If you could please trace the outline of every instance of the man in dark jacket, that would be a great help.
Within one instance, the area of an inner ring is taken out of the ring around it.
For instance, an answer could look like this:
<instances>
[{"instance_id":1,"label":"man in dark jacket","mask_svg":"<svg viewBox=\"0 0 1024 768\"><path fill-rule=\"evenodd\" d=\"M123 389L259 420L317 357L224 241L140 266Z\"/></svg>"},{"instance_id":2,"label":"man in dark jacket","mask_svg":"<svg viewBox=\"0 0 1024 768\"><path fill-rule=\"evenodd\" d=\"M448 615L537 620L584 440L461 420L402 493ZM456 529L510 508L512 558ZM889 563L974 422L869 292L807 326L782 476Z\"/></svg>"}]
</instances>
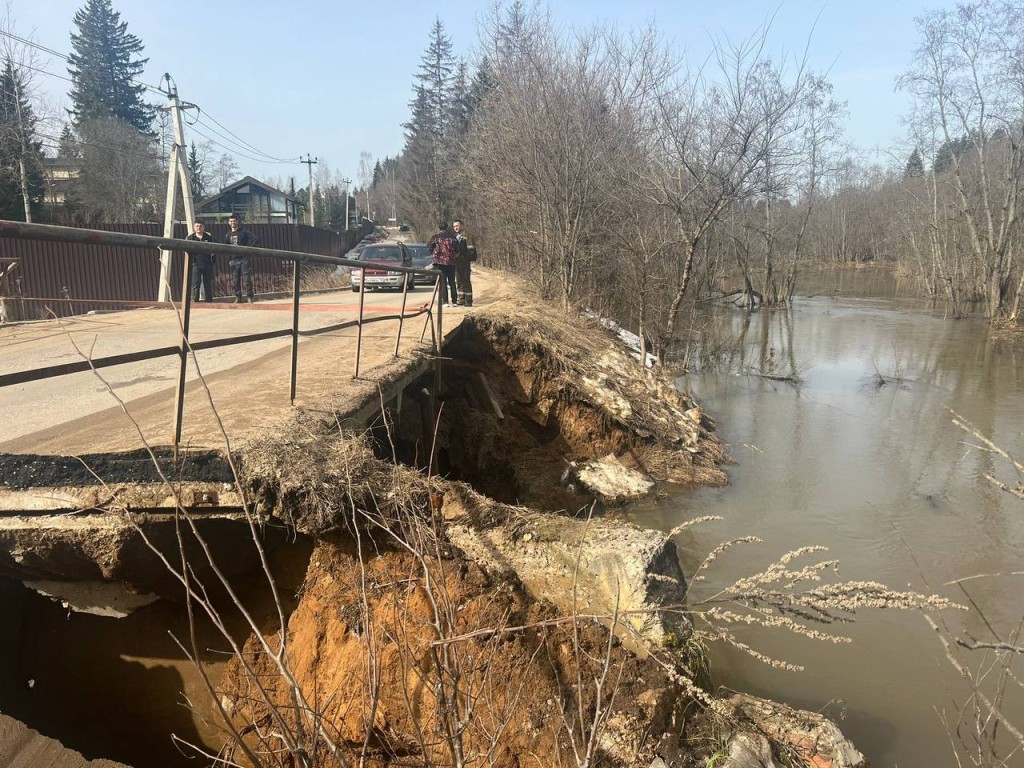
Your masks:
<instances>
[{"instance_id":1,"label":"man in dark jacket","mask_svg":"<svg viewBox=\"0 0 1024 768\"><path fill-rule=\"evenodd\" d=\"M254 302L254 292L251 263L249 256L232 256L229 260L229 266L231 270L234 294L236 303L242 303L242 279L245 279L246 295L249 303ZM241 228L239 219L237 215L232 215L228 221L230 229L225 238L225 243L234 245L254 247L258 245L258 239L251 231Z\"/></svg>"},{"instance_id":2,"label":"man in dark jacket","mask_svg":"<svg viewBox=\"0 0 1024 768\"><path fill-rule=\"evenodd\" d=\"M442 221L438 224L438 232L431 237L427 244L434 266L441 274L440 281L440 300L445 308L449 305L449 291L450 293L450 303L454 305L457 301L457 290L455 280L455 270L453 262L456 253L457 243L454 237L448 229L448 222Z\"/></svg>"},{"instance_id":3,"label":"man in dark jacket","mask_svg":"<svg viewBox=\"0 0 1024 768\"><path fill-rule=\"evenodd\" d=\"M473 303L473 295L471 279L471 264L477 260L477 253L474 239L466 230L461 220L454 220L452 225L457 246L454 262L458 292L458 303L467 307L471 307Z\"/></svg>"},{"instance_id":4,"label":"man in dark jacket","mask_svg":"<svg viewBox=\"0 0 1024 768\"><path fill-rule=\"evenodd\" d=\"M195 303L200 301L200 290L202 287L203 301L213 302L213 292L215 267L214 256L208 253L191 253L192 266L191 271L192 299ZM185 238L190 241L213 242L213 236L205 230L205 225L197 220L194 224L194 231Z\"/></svg>"}]
</instances>

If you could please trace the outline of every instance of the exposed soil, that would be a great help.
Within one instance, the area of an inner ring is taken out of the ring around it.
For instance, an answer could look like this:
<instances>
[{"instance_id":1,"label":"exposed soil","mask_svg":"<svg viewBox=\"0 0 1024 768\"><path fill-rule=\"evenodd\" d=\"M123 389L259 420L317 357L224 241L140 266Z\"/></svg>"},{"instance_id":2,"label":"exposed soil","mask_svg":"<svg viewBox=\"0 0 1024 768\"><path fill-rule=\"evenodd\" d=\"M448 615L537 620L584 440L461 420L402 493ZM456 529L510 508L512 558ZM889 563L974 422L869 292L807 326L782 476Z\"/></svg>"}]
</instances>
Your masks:
<instances>
[{"instance_id":1,"label":"exposed soil","mask_svg":"<svg viewBox=\"0 0 1024 768\"><path fill-rule=\"evenodd\" d=\"M446 532L442 494L467 500L461 525L498 526L522 514L511 504L572 513L593 501L575 477L574 462L611 456L658 482L724 484L723 453L706 416L661 375L646 372L598 326L515 296L464 319L460 334L448 344L437 399L418 397L423 384L413 385L374 440L339 430L339 414L331 408L296 410L289 421L248 439L238 453L240 493L262 514L271 514L318 541L295 606L285 601L287 651L279 661L280 631L252 635L217 683L218 701L197 705L197 713L217 724L222 706L237 734L188 733L238 765L252 765L257 752L263 765L293 766L296 753L316 754L318 766L358 764L385 766L466 764L498 766L577 765L584 752L594 753L589 765L648 766L657 754L674 766L698 765L710 742L689 737L709 732L688 695L687 649L666 649L640 658L597 621L566 621L566 612L528 594L514 574L486 571L453 545ZM126 482L151 482L154 473L141 453L87 459L111 462L100 474L120 472ZM191 454L188 479L231 482L218 457ZM66 460L46 480L55 487L96 482L77 459ZM42 484L35 456L5 468L5 484ZM103 580L117 573L118 553L95 576ZM160 457L175 478L181 472Z\"/></svg>"},{"instance_id":2,"label":"exposed soil","mask_svg":"<svg viewBox=\"0 0 1024 768\"><path fill-rule=\"evenodd\" d=\"M551 606L530 600L513 582L497 582L472 564L444 558L429 562L431 579L426 579L422 563L405 551L383 550L361 560L353 540L334 538L320 543L313 555L300 604L290 618L285 659L309 707L316 711L333 743L352 760L364 755L369 766L416 764L444 765L454 763L457 750L472 764L501 766L574 765L573 738L583 751L596 708L609 708L595 765L648 765L657 752L677 765L689 765L685 740L686 700L666 670L650 658L642 661L615 643L609 646L607 630L593 623L543 625L557 616ZM272 658L251 638L245 649L250 672L234 661L223 686L234 723L254 751L281 747L273 733L295 724L293 699ZM317 751L317 765L340 765L322 739ZM453 713L445 693L457 686L459 710ZM438 646L435 641L483 632L477 636ZM607 667L608 677L601 691L595 682ZM229 758L247 764L239 748ZM520 631L497 632L503 628L526 626ZM256 690L259 679L267 694ZM276 650L276 637L266 640Z\"/></svg>"},{"instance_id":3,"label":"exposed soil","mask_svg":"<svg viewBox=\"0 0 1024 768\"><path fill-rule=\"evenodd\" d=\"M316 413L299 414L291 429L248 442L241 455L243 482L252 498L318 541L298 606L289 619L283 676L277 657L279 637L249 638L244 658L231 662L222 700L247 748L262 755L298 747L281 734L303 732L318 765L341 765L330 745L349 761L378 766L458 763L460 753L469 763L498 766L575 765L597 718L593 764L647 766L657 753L675 766L693 765L708 743L687 740L687 723L706 733L707 724L685 716L691 703L680 675L691 676L676 651L638 657L621 646L600 623L564 621L565 613L526 594L515 575L486 572L450 544L440 510L444 492L464 497L450 481L463 480L478 492L469 514L474 526L498 526L516 511L505 503L573 512L593 499L573 481L572 462L609 455L659 481L722 483L724 454L702 411L658 375L645 372L597 326L565 317L547 307L508 303L464 320L459 336L449 343L436 412L422 382L407 388L404 405L389 412L388 428L376 431L376 455L370 440L343 433ZM437 416L435 466L446 480L416 470L429 462L434 412ZM254 761L236 744L226 756L244 766ZM315 724L323 726L319 741L309 735ZM457 703L445 694L458 689Z\"/></svg>"},{"instance_id":4,"label":"exposed soil","mask_svg":"<svg viewBox=\"0 0 1024 768\"><path fill-rule=\"evenodd\" d=\"M574 511L587 508L594 498L574 480L575 464L613 454L627 466L658 480L686 484L723 485L727 478L719 466L726 458L711 430L712 423L691 400L670 385L661 375L644 370L597 324L578 318L569 319L546 307L502 305L503 312L491 312L467 318L446 350L452 361L444 365L440 407L437 414L437 467L443 475L466 482L494 500L548 510ZM399 445L398 455L408 463L424 463L426 435L432 437L433 429L424 430L421 410L406 406L391 439Z\"/></svg>"}]
</instances>

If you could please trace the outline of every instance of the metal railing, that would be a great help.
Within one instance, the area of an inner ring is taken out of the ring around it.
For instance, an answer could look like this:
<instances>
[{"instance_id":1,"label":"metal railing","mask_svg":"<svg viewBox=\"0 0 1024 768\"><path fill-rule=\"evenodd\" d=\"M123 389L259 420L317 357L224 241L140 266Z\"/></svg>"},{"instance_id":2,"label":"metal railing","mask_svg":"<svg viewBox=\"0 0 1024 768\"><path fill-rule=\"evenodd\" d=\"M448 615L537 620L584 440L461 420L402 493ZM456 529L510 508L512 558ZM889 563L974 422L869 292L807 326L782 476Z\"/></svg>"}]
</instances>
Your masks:
<instances>
[{"instance_id":1,"label":"metal railing","mask_svg":"<svg viewBox=\"0 0 1024 768\"><path fill-rule=\"evenodd\" d=\"M361 280L357 319L308 330L299 330L301 268L311 263L364 269L370 263L337 257L291 251L122 233L0 220L0 239L35 240L103 246L140 247L184 252L182 298L180 302L152 302L145 306L168 307L180 312L180 337L177 345L154 348L0 375L0 388L65 375L173 355L179 356L179 370L176 390L173 442L175 454L181 441L188 356L190 352L291 336L290 403L295 405L299 338L312 336L352 327L358 328L353 377L358 378L360 369L363 324L398 319L394 355L398 357L405 318L425 314L426 318L420 341L430 327L436 365L441 360L442 320L442 303L438 300L441 275L435 271L387 264L387 271L406 273L410 277L403 282L401 310L398 315L382 315L366 319L364 312L367 279ZM263 257L292 262L292 317L291 328L195 342L189 340L192 301L190 283L193 254ZM435 277L433 295L423 309L406 315L408 291L415 274Z\"/></svg>"}]
</instances>

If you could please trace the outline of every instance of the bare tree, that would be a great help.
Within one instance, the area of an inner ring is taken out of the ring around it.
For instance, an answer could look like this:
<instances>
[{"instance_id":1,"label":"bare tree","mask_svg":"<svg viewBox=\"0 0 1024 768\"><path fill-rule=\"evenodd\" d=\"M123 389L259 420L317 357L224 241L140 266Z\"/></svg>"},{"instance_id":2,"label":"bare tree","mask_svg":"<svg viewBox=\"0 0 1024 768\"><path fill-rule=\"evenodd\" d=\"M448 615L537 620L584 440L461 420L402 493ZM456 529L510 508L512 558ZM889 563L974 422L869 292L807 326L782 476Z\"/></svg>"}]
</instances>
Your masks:
<instances>
[{"instance_id":1,"label":"bare tree","mask_svg":"<svg viewBox=\"0 0 1024 768\"><path fill-rule=\"evenodd\" d=\"M915 136L932 157L932 174L936 174L940 153L951 169L936 182L948 186L956 201L955 211L965 233L960 244L982 265L984 298L988 317L1017 316L1022 282L1014 292L1011 277L1015 264L1014 245L1020 230L1019 202L1024 174L1024 56L1020 41L1020 29L1024 21L1024 12L1019 3L982 1L957 4L956 9L930 12L917 19L921 40L911 68L899 79L899 85L914 95Z\"/></svg>"},{"instance_id":2,"label":"bare tree","mask_svg":"<svg viewBox=\"0 0 1024 768\"><path fill-rule=\"evenodd\" d=\"M218 185L218 191L223 189L236 180L240 169L233 156L223 153L213 165L213 178Z\"/></svg>"},{"instance_id":3,"label":"bare tree","mask_svg":"<svg viewBox=\"0 0 1024 768\"><path fill-rule=\"evenodd\" d=\"M161 193L161 175L158 155L153 138L114 118L102 118L82 123L79 127L82 153L82 171L76 187L88 219L113 223L129 223L153 216L153 204L159 202Z\"/></svg>"}]
</instances>

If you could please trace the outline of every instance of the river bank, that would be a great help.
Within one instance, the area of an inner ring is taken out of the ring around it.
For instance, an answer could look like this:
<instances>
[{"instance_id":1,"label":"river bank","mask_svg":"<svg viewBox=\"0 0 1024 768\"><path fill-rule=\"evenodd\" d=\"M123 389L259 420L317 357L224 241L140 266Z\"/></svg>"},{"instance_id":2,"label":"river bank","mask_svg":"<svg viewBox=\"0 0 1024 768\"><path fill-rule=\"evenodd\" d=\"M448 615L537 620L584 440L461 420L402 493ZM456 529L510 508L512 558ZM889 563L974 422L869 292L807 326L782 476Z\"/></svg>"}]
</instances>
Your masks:
<instances>
[{"instance_id":1,"label":"river bank","mask_svg":"<svg viewBox=\"0 0 1024 768\"><path fill-rule=\"evenodd\" d=\"M226 672L222 703L241 737L230 756L271 746L252 724L286 723L298 739L305 710L315 711L327 753L340 747L371 765L390 765L401 756L431 763L651 766L746 765L755 755L789 765L850 766L867 764L833 724L818 716L742 695L720 698L712 691L704 648L686 615L686 583L671 536L637 527L610 513L625 500L651 495L666 483L723 485L724 453L706 413L660 374L646 371L595 322L564 315L520 293L466 320L448 346L434 411L422 396L418 408L397 407L366 440L314 415L289 432L307 437L285 444L271 436L241 449L242 482L257 503L318 542L282 647L279 635L253 636ZM445 478L416 470L430 464ZM411 386L410 403L424 391Z\"/></svg>"},{"instance_id":2,"label":"river bank","mask_svg":"<svg viewBox=\"0 0 1024 768\"><path fill-rule=\"evenodd\" d=\"M366 432L343 428L347 414L366 409L366 398L334 398L343 408L303 408L240 445L232 456L238 479L234 491L247 513L226 537L194 523L193 513L147 524L128 504L118 511L117 546L99 546L82 517L75 537L45 534L54 562L92 546L106 577L132 582L145 552L141 536L161 524L164 537L145 567L176 577L148 587L165 597L118 620L75 614L19 587L10 676L16 682L61 654L64 635L77 647L76 696L88 697L91 666L126 685L110 685L107 704L123 712L116 756L85 718L74 732L75 748L136 765L192 764L197 751L244 765L431 764L676 766L741 765L745 752L790 765L862 765L860 755L825 718L740 695L720 697L711 686L704 637L693 630L675 535L623 522L618 505L628 498L659 495L672 485L723 485L725 454L705 411L660 374L647 372L596 323L552 310L510 279L503 295L463 321L458 335L448 340L440 375L410 381ZM41 728L58 702L38 694L59 689L69 670L51 667L14 703L32 727ZM26 552L26 539L0 538L6 572L17 572L16 552ZM191 589L190 612L170 601L175 580ZM172 752L155 739L171 722L178 737ZM244 575L222 564L265 563ZM788 596L790 609L810 610L799 595ZM133 660L131 678L116 670L126 656ZM184 560L173 545L177 529L187 555ZM381 374L402 381L401 364Z\"/></svg>"},{"instance_id":3,"label":"river bank","mask_svg":"<svg viewBox=\"0 0 1024 768\"><path fill-rule=\"evenodd\" d=\"M694 584L689 596L695 603L792 545L827 545L847 574L944 595L972 609L943 613L939 623L965 669L1000 668L1007 657L964 649L956 640L990 642L1013 637L1021 618L1019 597L1024 540L1020 501L989 483L987 474L1013 486L1018 475L976 437L955 425L952 410L1009 453L1019 454L1024 410L1020 347L980 317L956 321L883 270L828 270L800 276L802 292L788 311L720 312L706 318L706 334L733 355L693 355L699 363L680 384L719 419L719 434L735 459L726 489L686 489L630 510L631 520L666 531L696 514L717 513L724 519L689 531L677 540L685 570L693 570L719 541L754 535L765 543L745 548L742 558L720 560L705 582ZM840 645L800 641L763 627L747 627L741 639L777 657L798 662L807 669L797 674L768 667L725 645L712 648L719 683L839 717L844 731L876 765L945 765L977 757L974 684L990 698L1000 673L970 682L951 665L939 636L923 618L912 613L862 612L847 630L856 642ZM1007 721L1018 727L1024 717L1024 701L1012 684L1000 704ZM981 741L1006 754L1015 744ZM762 371L792 380L766 379Z\"/></svg>"}]
</instances>

